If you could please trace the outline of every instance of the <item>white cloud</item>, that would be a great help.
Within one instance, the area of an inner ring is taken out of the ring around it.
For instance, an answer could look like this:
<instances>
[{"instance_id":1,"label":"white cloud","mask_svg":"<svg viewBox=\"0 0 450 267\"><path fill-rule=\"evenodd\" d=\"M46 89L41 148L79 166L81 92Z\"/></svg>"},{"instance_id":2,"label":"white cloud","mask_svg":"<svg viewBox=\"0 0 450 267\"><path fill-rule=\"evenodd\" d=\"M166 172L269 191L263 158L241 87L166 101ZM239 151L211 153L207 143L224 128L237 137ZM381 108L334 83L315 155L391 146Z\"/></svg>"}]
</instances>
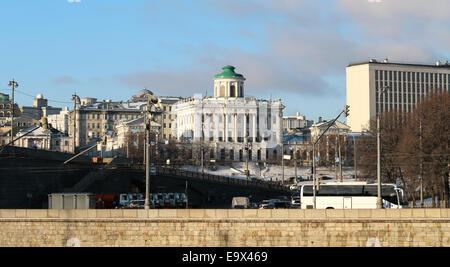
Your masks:
<instances>
[{"instance_id":1,"label":"white cloud","mask_svg":"<svg viewBox=\"0 0 450 267\"><path fill-rule=\"evenodd\" d=\"M82 1L80 0L67 0L67 2L72 3L79 3Z\"/></svg>"},{"instance_id":2,"label":"white cloud","mask_svg":"<svg viewBox=\"0 0 450 267\"><path fill-rule=\"evenodd\" d=\"M450 43L448 32L450 24L450 5L446 5L447 0L434 0L432 4L421 0L401 0L393 1L373 0L369 1L345 0L337 0L333 2L312 0L237 0L217 1L203 0L207 5L226 20L240 21L241 27L235 33L241 35L246 31L253 34L253 40L260 40L258 49L253 51L208 43L198 48L187 51L192 55L192 63L177 70L169 66L161 66L157 69L126 74L117 76L123 84L135 87L145 87L166 90L165 94L183 95L187 96L196 93L212 92L213 76L221 71L221 67L228 64L236 66L236 71L246 77L246 93L258 96L266 96L271 93L293 95L306 100L312 98L345 101L345 67L350 63L374 58L379 59L389 58L390 61L401 61L427 63L431 64L437 60L445 61ZM261 29L262 34L258 36L251 32L245 23L249 19Z\"/></svg>"}]
</instances>

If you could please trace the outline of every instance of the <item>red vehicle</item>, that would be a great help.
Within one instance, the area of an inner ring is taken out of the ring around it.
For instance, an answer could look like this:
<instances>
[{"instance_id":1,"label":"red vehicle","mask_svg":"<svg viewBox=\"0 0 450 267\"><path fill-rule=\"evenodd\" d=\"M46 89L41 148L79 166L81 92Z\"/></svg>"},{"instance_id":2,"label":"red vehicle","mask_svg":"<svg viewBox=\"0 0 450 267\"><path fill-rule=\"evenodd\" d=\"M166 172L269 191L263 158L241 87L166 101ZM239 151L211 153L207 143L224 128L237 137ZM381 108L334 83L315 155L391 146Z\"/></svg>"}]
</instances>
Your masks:
<instances>
[{"instance_id":1,"label":"red vehicle","mask_svg":"<svg viewBox=\"0 0 450 267\"><path fill-rule=\"evenodd\" d=\"M108 194L100 193L102 194L97 194L95 195L96 203L96 208L99 209L114 209L119 204L119 200L120 194Z\"/></svg>"}]
</instances>

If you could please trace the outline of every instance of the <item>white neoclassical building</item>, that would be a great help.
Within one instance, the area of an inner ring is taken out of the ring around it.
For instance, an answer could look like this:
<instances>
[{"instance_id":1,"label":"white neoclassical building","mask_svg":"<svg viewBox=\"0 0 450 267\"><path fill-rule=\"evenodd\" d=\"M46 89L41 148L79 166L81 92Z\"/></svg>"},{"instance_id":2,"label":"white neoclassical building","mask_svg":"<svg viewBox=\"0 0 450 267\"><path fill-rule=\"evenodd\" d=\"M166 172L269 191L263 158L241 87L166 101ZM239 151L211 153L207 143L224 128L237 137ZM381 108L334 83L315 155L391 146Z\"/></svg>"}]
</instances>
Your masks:
<instances>
[{"instance_id":1,"label":"white neoclassical building","mask_svg":"<svg viewBox=\"0 0 450 267\"><path fill-rule=\"evenodd\" d=\"M209 147L206 157L220 160L233 161L244 161L247 154L251 161L262 161L281 157L282 129L283 106L280 99L274 100L264 100L244 96L244 83L245 79L243 75L235 73L233 66L225 66L222 73L215 75L214 82L214 97L205 97L197 96L179 101L173 107L173 112L177 115L173 129L173 134L179 141L202 142ZM244 148L248 146L248 154Z\"/></svg>"}]
</instances>

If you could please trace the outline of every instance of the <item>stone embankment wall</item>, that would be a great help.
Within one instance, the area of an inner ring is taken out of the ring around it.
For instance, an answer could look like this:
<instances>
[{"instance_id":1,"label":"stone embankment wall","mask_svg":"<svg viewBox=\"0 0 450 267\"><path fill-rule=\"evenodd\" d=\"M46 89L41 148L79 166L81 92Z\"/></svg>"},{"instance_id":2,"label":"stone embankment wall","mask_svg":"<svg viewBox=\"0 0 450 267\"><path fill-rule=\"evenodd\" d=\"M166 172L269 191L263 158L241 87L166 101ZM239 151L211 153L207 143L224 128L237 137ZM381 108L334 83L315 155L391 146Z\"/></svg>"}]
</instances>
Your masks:
<instances>
[{"instance_id":1,"label":"stone embankment wall","mask_svg":"<svg viewBox=\"0 0 450 267\"><path fill-rule=\"evenodd\" d=\"M161 210L0 210L0 246L166 246L221 246L225 247L244 246L262 246L266 247L291 246L450 246L450 209L361 210L255 210L197 209L187 210L163 209Z\"/></svg>"}]
</instances>

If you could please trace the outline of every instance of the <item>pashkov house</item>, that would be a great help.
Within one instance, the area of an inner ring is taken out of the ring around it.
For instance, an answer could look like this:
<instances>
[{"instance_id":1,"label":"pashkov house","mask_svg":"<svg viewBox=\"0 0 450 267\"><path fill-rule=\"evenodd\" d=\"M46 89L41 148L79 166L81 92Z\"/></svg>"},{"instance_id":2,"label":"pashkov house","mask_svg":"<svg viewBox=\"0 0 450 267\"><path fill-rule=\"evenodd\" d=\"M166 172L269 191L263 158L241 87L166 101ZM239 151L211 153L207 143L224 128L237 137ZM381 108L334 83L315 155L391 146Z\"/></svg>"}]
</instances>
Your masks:
<instances>
[{"instance_id":1,"label":"pashkov house","mask_svg":"<svg viewBox=\"0 0 450 267\"><path fill-rule=\"evenodd\" d=\"M247 156L250 161L262 161L281 158L282 138L282 130L283 106L280 99L274 100L264 100L253 97L246 97L244 93L244 76L235 72L235 66L223 66L223 72L214 76L214 97L208 97L196 96L179 101L173 107L173 111L177 114L173 129L173 134L179 141L188 143L199 144L204 147L205 159L216 159L222 161L245 161Z\"/></svg>"}]
</instances>

